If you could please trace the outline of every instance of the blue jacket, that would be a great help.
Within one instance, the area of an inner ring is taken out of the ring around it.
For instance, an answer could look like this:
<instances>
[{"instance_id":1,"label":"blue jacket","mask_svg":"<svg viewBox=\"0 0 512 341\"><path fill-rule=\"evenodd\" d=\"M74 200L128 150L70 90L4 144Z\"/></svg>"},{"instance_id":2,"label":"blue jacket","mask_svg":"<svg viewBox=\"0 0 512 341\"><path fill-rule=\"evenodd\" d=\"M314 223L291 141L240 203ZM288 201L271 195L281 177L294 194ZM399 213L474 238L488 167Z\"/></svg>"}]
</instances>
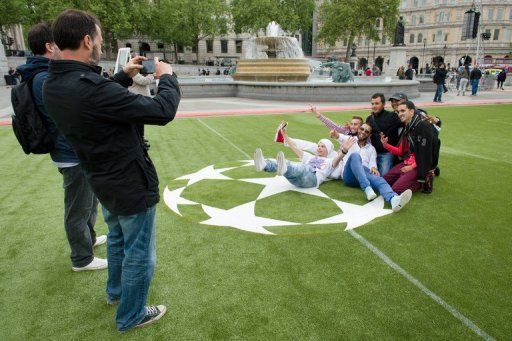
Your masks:
<instances>
[{"instance_id":1,"label":"blue jacket","mask_svg":"<svg viewBox=\"0 0 512 341\"><path fill-rule=\"evenodd\" d=\"M38 109L43 116L43 119L49 131L57 134L55 149L49 154L54 162L63 163L79 163L79 160L71 146L62 134L57 129L55 124L49 115L44 105L42 95L43 85L48 75L49 59L41 56L27 57L27 63L18 67L17 70L21 74L23 81L37 73L33 80L33 86L32 90L35 103Z\"/></svg>"}]
</instances>

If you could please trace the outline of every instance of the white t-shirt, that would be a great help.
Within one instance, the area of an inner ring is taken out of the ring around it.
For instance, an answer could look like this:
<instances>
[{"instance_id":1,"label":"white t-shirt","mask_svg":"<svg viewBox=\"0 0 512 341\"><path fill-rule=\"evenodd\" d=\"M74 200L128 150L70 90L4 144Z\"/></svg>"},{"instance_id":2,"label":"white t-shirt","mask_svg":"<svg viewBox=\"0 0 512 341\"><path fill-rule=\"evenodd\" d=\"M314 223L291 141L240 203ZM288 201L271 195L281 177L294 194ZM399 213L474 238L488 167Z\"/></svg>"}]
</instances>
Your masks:
<instances>
[{"instance_id":1,"label":"white t-shirt","mask_svg":"<svg viewBox=\"0 0 512 341\"><path fill-rule=\"evenodd\" d=\"M346 162L349 158L351 154L355 153L359 153L361 157L362 161L362 165L370 169L377 168L377 162L376 164L377 154L375 148L368 142L361 148L357 142L352 145L348 152L340 162L333 174L338 176L338 178L342 178ZM338 140L342 145L345 141L352 136L344 135L340 134Z\"/></svg>"},{"instance_id":2,"label":"white t-shirt","mask_svg":"<svg viewBox=\"0 0 512 341\"><path fill-rule=\"evenodd\" d=\"M304 151L301 162L306 165L311 166L315 172L317 179L317 188L322 182L323 183L333 170L332 162L333 160L329 158L313 155Z\"/></svg>"}]
</instances>

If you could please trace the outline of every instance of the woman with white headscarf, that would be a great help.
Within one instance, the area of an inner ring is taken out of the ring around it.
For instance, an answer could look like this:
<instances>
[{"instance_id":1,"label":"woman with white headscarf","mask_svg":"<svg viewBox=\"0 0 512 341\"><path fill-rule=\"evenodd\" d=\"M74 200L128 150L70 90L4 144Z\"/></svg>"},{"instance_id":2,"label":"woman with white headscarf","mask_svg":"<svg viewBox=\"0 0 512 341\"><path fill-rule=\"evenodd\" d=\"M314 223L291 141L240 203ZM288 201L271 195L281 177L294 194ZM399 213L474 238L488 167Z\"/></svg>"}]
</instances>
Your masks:
<instances>
[{"instance_id":1,"label":"woman with white headscarf","mask_svg":"<svg viewBox=\"0 0 512 341\"><path fill-rule=\"evenodd\" d=\"M283 175L290 183L298 187L309 188L318 187L321 183L325 181L330 174L343 158L346 153L341 152L348 150L355 141L348 139L334 158L328 158L329 154L333 151L333 145L331 141L327 139L322 139L318 142L315 155L304 151L298 148L294 141L288 137L286 130L282 128L282 133L286 143L299 158L301 162L295 162L287 161L282 151L277 154L276 160L270 159L265 159L260 148L256 149L254 153L254 162L256 171L275 172L279 175Z\"/></svg>"}]
</instances>

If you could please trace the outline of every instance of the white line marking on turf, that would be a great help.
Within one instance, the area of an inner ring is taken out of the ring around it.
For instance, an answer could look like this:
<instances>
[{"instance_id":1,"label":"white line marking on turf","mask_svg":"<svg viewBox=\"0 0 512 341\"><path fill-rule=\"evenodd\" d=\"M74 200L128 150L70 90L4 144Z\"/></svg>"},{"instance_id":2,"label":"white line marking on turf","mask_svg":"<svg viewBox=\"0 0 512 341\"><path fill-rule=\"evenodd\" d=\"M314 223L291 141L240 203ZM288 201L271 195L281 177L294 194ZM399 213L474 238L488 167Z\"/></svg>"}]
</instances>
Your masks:
<instances>
[{"instance_id":1,"label":"white line marking on turf","mask_svg":"<svg viewBox=\"0 0 512 341\"><path fill-rule=\"evenodd\" d=\"M503 121L495 119L488 119L487 121L489 122L503 124L508 125L512 125L512 123L510 122Z\"/></svg>"},{"instance_id":2,"label":"white line marking on turf","mask_svg":"<svg viewBox=\"0 0 512 341\"><path fill-rule=\"evenodd\" d=\"M499 159L485 156L473 153L467 152L452 148L446 147L442 147L440 152L452 155L464 156L476 158L494 162L512 164L512 161L511 161L504 159Z\"/></svg>"},{"instance_id":3,"label":"white line marking on turf","mask_svg":"<svg viewBox=\"0 0 512 341\"><path fill-rule=\"evenodd\" d=\"M441 306L470 329L478 335L487 340L495 340L494 338L481 329L474 323L455 308L447 303L440 297L430 290L418 280L393 261L385 254L359 234L353 230L349 230L348 233L360 242L367 248L384 261L387 265L400 274L429 297ZM199 119L200 122L225 141L234 147L244 155L250 159L249 155L242 150L221 134Z\"/></svg>"},{"instance_id":4,"label":"white line marking on turf","mask_svg":"<svg viewBox=\"0 0 512 341\"><path fill-rule=\"evenodd\" d=\"M454 316L470 329L478 335L487 340L495 340L494 338L481 329L474 323L456 309L441 298L429 289L427 287L392 260L386 255L363 237L353 230L349 230L348 233L363 244L367 248L384 261L387 265L400 274L424 293Z\"/></svg>"},{"instance_id":5,"label":"white line marking on turf","mask_svg":"<svg viewBox=\"0 0 512 341\"><path fill-rule=\"evenodd\" d=\"M232 146L243 154L246 158L251 159L252 159L251 156L246 153L241 149L233 143L218 132L214 129L212 128L200 119L197 119L198 121L221 138Z\"/></svg>"}]
</instances>

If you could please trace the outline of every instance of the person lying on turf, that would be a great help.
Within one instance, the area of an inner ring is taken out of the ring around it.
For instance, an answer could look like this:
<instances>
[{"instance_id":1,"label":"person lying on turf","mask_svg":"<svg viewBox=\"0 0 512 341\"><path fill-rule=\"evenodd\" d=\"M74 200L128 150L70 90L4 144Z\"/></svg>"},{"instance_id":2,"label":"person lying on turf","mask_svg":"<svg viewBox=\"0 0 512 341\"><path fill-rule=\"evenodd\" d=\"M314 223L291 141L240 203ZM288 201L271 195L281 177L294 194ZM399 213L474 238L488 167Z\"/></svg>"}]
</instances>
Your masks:
<instances>
[{"instance_id":1,"label":"person lying on turf","mask_svg":"<svg viewBox=\"0 0 512 341\"><path fill-rule=\"evenodd\" d=\"M346 155L340 150L333 159L327 156L333 151L333 143L327 139L322 139L318 142L316 151L314 155L308 152L305 152L298 148L293 139L289 138L284 128L283 133L285 141L292 150L299 158L302 162L291 162L286 160L282 151L278 152L276 160L269 159L265 159L261 149L257 148L254 153L254 162L256 171L275 172L279 175L283 175L289 182L298 187L309 188L318 187L321 183L325 181L330 174L343 158ZM342 146L342 150L348 150L356 140L348 138Z\"/></svg>"}]
</instances>

